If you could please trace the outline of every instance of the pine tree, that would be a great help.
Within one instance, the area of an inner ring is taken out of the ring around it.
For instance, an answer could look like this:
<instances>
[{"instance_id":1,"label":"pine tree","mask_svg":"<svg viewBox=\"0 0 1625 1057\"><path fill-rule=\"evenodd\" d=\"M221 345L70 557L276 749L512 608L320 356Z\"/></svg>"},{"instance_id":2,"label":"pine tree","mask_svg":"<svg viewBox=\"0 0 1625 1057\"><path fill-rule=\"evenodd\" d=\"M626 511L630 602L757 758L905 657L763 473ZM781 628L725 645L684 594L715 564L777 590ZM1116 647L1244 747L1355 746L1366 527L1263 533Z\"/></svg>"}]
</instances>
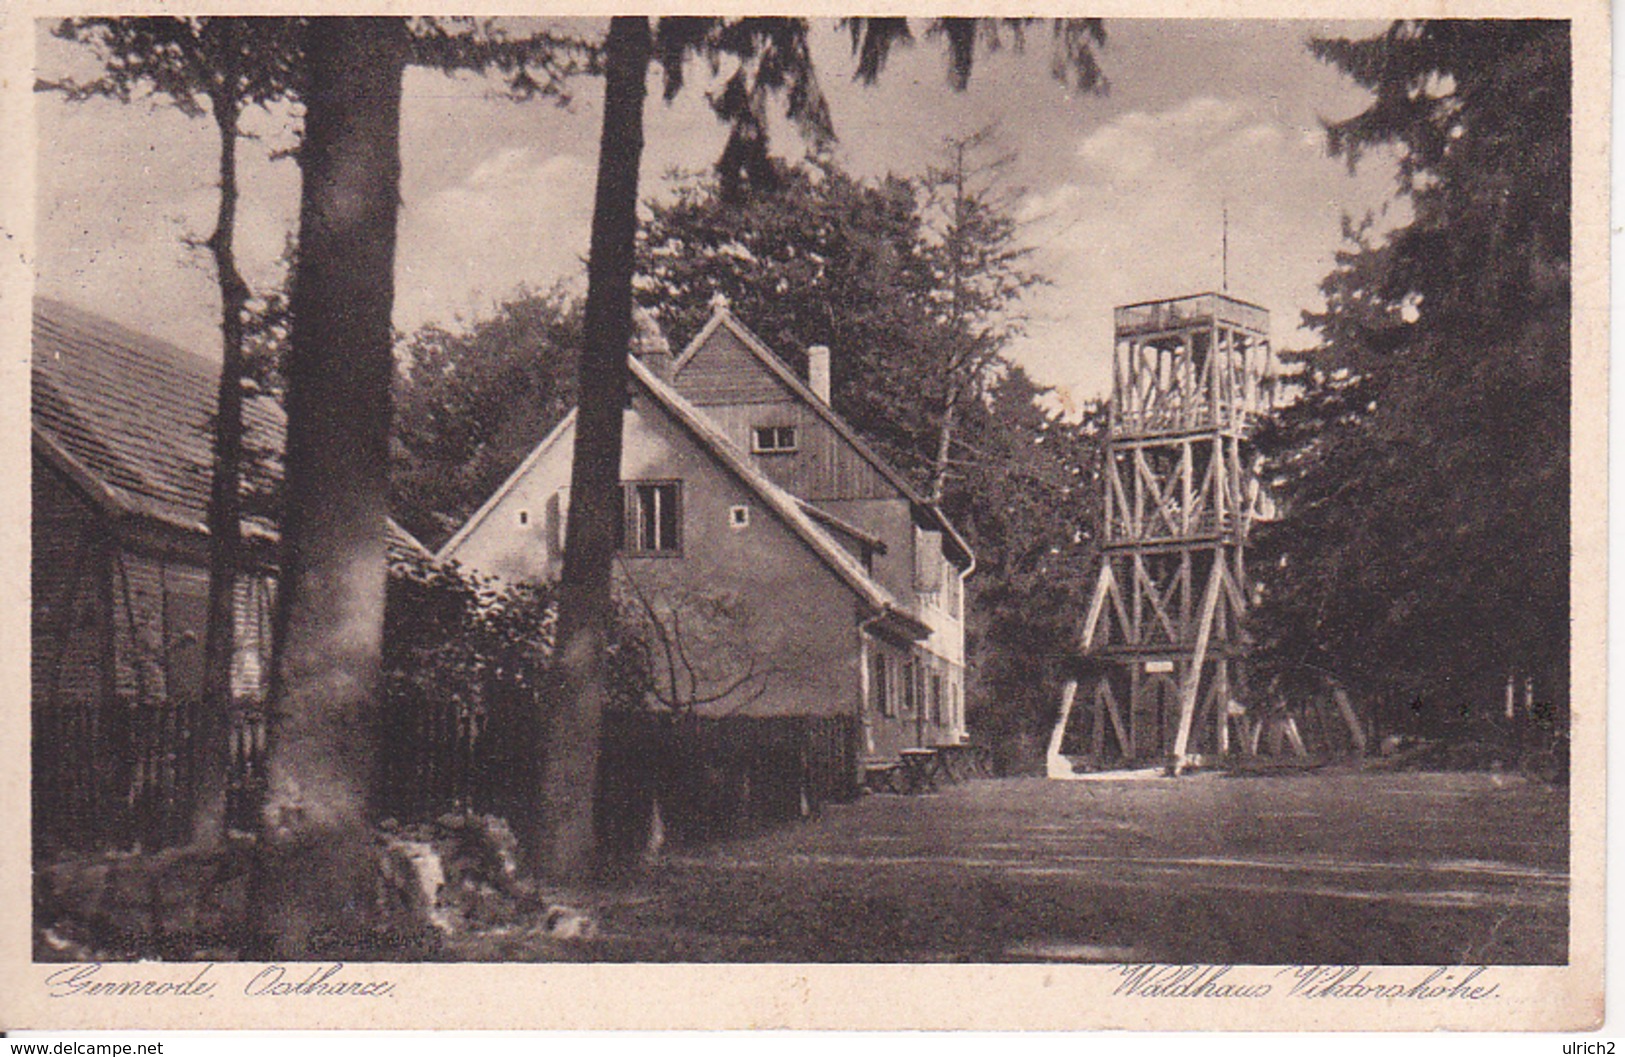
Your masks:
<instances>
[{"instance_id":1,"label":"pine tree","mask_svg":"<svg viewBox=\"0 0 1625 1057\"><path fill-rule=\"evenodd\" d=\"M1409 202L1413 220L1381 239L1359 226L1325 286L1327 310L1310 318L1322 342L1302 357L1301 396L1261 438L1284 508L1282 521L1261 534L1256 569L1264 594L1254 621L1264 663L1278 676L1319 669L1368 693L1395 723L1415 715L1431 726L1499 704L1506 677L1534 678L1537 696L1560 711L1566 705L1569 614L1570 39L1567 22L1486 20L1400 22L1369 40L1316 40L1312 49L1374 94L1368 109L1329 128L1330 149L1353 163L1379 147L1398 154L1399 195Z\"/></svg>"}]
</instances>

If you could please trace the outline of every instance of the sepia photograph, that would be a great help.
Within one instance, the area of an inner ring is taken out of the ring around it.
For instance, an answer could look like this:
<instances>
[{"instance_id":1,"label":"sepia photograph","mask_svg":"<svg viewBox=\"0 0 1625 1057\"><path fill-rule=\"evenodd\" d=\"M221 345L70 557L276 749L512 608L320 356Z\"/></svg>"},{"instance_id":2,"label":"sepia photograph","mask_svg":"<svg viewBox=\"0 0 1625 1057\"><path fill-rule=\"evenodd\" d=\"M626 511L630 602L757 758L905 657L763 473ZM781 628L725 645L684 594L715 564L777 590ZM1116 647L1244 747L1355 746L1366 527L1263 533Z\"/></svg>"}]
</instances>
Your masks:
<instances>
[{"instance_id":1,"label":"sepia photograph","mask_svg":"<svg viewBox=\"0 0 1625 1057\"><path fill-rule=\"evenodd\" d=\"M218 994L238 1026L1214 1027L1252 1003L1283 1026L1593 1028L1601 1024L1606 321L1605 247L1606 7L1509 18L550 16L60 16L10 28L8 139L27 154L25 272L7 287L16 414L29 416L28 500L12 504L30 630L7 742L30 761L14 833L17 927L0 1027L177 1025ZM518 995L500 1009L437 990L476 982L594 993L571 1013ZM1037 970L1086 999L995 1005ZM846 996L884 978L923 1005Z\"/></svg>"}]
</instances>

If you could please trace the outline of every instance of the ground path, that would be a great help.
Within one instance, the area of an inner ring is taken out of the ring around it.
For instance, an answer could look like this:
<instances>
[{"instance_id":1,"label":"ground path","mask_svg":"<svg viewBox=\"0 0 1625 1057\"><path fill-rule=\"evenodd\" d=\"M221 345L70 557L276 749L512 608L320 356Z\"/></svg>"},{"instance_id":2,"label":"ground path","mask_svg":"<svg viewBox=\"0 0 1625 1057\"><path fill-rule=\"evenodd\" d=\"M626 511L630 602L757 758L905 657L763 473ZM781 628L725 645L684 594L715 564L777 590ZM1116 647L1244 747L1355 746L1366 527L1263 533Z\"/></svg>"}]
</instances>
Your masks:
<instances>
[{"instance_id":1,"label":"ground path","mask_svg":"<svg viewBox=\"0 0 1625 1057\"><path fill-rule=\"evenodd\" d=\"M924 797L873 796L829 808L816 820L668 857L637 889L603 907L604 955L642 960L849 961L1102 961L1444 964L1562 962L1566 957L1568 869L1567 791L1501 775L1348 772L1245 777L1203 773L1185 778L1063 783L1032 779L977 780Z\"/></svg>"}]
</instances>

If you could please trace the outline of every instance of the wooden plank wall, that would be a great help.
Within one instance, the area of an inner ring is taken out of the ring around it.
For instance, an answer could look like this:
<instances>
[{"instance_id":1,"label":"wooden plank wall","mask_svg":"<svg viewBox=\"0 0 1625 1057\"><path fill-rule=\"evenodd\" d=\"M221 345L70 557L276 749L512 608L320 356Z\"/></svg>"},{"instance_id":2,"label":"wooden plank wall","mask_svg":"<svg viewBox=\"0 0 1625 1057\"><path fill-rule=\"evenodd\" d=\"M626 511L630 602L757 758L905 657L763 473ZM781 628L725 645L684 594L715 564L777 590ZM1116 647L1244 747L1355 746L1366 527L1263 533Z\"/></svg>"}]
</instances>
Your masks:
<instances>
[{"instance_id":1,"label":"wooden plank wall","mask_svg":"<svg viewBox=\"0 0 1625 1057\"><path fill-rule=\"evenodd\" d=\"M828 499L876 499L899 498L899 492L816 412L801 404L767 403L705 407L704 411L727 435L738 449L751 452L751 431L755 426L788 425L796 427L798 446L794 453L752 455L753 464L776 484L795 495L813 501Z\"/></svg>"},{"instance_id":2,"label":"wooden plank wall","mask_svg":"<svg viewBox=\"0 0 1625 1057\"><path fill-rule=\"evenodd\" d=\"M754 426L795 426L799 445L795 453L753 455L754 464L779 486L807 500L835 499L894 498L899 493L859 452L726 329L719 329L682 369L676 380L677 390L718 424L739 450L750 453Z\"/></svg>"},{"instance_id":3,"label":"wooden plank wall","mask_svg":"<svg viewBox=\"0 0 1625 1057\"><path fill-rule=\"evenodd\" d=\"M58 833L78 837L69 843L93 843L102 831L102 787L91 761L105 750L106 732L101 721L101 704L105 695L107 662L110 656L109 547L99 515L49 463L33 460L32 505L31 713L32 729L31 766L34 846L37 852L62 841Z\"/></svg>"},{"instance_id":4,"label":"wooden plank wall","mask_svg":"<svg viewBox=\"0 0 1625 1057\"><path fill-rule=\"evenodd\" d=\"M797 399L773 373L763 366L741 341L725 328L719 328L683 367L677 379L677 389L690 401L702 407L710 404L788 402Z\"/></svg>"}]
</instances>

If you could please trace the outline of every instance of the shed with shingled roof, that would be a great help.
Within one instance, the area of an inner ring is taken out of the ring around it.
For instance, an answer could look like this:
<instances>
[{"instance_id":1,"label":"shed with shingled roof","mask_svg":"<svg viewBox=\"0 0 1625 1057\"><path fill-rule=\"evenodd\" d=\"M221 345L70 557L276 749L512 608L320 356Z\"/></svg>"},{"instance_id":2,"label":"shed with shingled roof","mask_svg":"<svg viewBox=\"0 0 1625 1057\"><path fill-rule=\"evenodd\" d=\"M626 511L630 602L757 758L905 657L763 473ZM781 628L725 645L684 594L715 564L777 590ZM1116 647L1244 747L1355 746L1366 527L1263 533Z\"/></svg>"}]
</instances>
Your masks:
<instances>
[{"instance_id":1,"label":"shed with shingled roof","mask_svg":"<svg viewBox=\"0 0 1625 1057\"><path fill-rule=\"evenodd\" d=\"M189 743L202 699L208 584L208 503L219 364L61 301L40 298L34 303L32 357L31 672L36 850L58 845L156 847L184 840L192 778ZM268 686L277 537L268 504L280 477L285 420L281 407L265 396L244 401L244 548L237 590L233 692L240 710L257 709ZM429 557L423 546L391 521L391 554Z\"/></svg>"}]
</instances>

